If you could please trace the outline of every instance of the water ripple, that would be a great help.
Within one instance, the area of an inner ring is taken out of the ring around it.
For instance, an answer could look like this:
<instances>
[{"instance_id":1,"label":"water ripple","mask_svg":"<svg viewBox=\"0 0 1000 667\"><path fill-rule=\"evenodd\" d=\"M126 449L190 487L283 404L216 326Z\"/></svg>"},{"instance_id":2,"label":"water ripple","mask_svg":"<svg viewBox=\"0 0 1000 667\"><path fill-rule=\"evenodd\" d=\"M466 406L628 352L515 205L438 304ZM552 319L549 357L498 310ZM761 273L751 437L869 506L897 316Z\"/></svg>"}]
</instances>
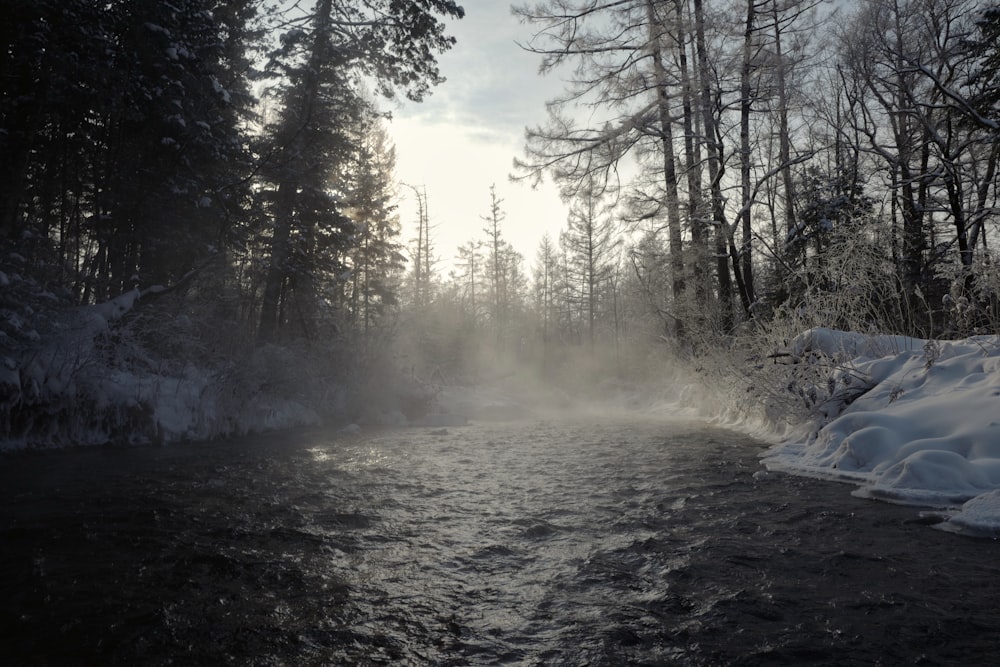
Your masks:
<instances>
[{"instance_id":1,"label":"water ripple","mask_svg":"<svg viewBox=\"0 0 1000 667\"><path fill-rule=\"evenodd\" d=\"M320 432L160 450L93 452L9 459L0 473L0 624L13 639L0 646L2 664L511 665L761 665L988 662L1000 638L1000 617L990 585L998 573L994 542L944 535L912 521L912 510L855 499L833 484L774 475L754 480L759 445L737 435L692 424L635 419L626 422L493 424L454 429L446 436L397 429L348 439Z\"/></svg>"}]
</instances>

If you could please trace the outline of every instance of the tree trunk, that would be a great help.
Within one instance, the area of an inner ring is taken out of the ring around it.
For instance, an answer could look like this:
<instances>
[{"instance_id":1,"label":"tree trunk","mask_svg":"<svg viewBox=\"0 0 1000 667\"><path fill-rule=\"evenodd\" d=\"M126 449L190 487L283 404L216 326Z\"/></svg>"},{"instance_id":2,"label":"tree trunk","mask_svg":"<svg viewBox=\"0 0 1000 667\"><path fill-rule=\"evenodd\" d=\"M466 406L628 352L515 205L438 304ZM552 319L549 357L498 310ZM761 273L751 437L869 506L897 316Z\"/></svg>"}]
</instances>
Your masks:
<instances>
[{"instance_id":1,"label":"tree trunk","mask_svg":"<svg viewBox=\"0 0 1000 667\"><path fill-rule=\"evenodd\" d=\"M750 118L753 104L751 78L754 67L752 54L756 15L755 0L747 0L747 9L740 81L740 154L742 207L741 212L741 224L742 242L739 248L739 270L741 274L741 296L746 316L752 319L752 306L755 300L753 275L752 238L752 194L751 173Z\"/></svg>"},{"instance_id":2,"label":"tree trunk","mask_svg":"<svg viewBox=\"0 0 1000 667\"><path fill-rule=\"evenodd\" d=\"M774 30L776 65L776 78L778 102L779 126L779 158L782 169L782 179L784 195L785 230L789 234L793 233L797 226L795 211L795 198L794 181L790 164L790 152L791 152L788 121L788 104L786 84L785 63L781 39L781 30L779 21L778 6L776 2L772 2L772 14L774 25Z\"/></svg>"},{"instance_id":3,"label":"tree trunk","mask_svg":"<svg viewBox=\"0 0 1000 667\"><path fill-rule=\"evenodd\" d=\"M734 325L732 282L728 263L727 238L728 223L726 219L721 185L724 169L721 157L721 140L717 119L714 113L713 97L705 34L705 24L703 0L693 0L696 35L696 43L698 74L700 81L700 101L709 175L712 215L712 223L715 230L714 239L720 313L720 327L723 332L729 332Z\"/></svg>"},{"instance_id":4,"label":"tree trunk","mask_svg":"<svg viewBox=\"0 0 1000 667\"><path fill-rule=\"evenodd\" d=\"M259 338L265 342L271 338L283 317L282 293L288 276L288 263L291 257L290 239L299 185L286 175L279 183L275 206L269 268L266 275L258 334ZM294 162L300 159L306 148L303 144L303 132L312 121L320 90L319 71L326 61L329 51L329 33L333 0L319 0L313 18L315 35L305 75L302 82L301 106L293 116L300 125L292 134L291 146L284 147L291 162L283 167L287 174L295 174Z\"/></svg>"},{"instance_id":5,"label":"tree trunk","mask_svg":"<svg viewBox=\"0 0 1000 667\"><path fill-rule=\"evenodd\" d=\"M685 287L683 244L680 217L679 197L673 143L673 122L671 116L667 76L663 61L661 34L665 29L656 13L652 0L647 0L647 11L649 22L649 45L654 71L654 81L656 86L659 136L663 152L663 170L670 255L670 263L674 312L678 313L683 306ZM676 336L683 337L683 320L675 315Z\"/></svg>"},{"instance_id":6,"label":"tree trunk","mask_svg":"<svg viewBox=\"0 0 1000 667\"><path fill-rule=\"evenodd\" d=\"M695 292L696 312L704 314L708 299L707 271L705 267L705 259L708 253L705 246L707 239L702 213L702 200L701 159L699 147L694 141L695 125L694 118L692 81L688 66L686 26L684 14L684 0L675 0L676 13L678 18L677 37L678 63L681 78L684 140L685 166L687 177L688 213L693 253L693 275Z\"/></svg>"},{"instance_id":7,"label":"tree trunk","mask_svg":"<svg viewBox=\"0 0 1000 667\"><path fill-rule=\"evenodd\" d=\"M286 277L286 271L289 254L290 235L296 189L295 184L285 181L279 185L275 205L273 229L269 252L269 261L262 298L258 334L260 340L266 342L272 339L279 324L279 306Z\"/></svg>"}]
</instances>

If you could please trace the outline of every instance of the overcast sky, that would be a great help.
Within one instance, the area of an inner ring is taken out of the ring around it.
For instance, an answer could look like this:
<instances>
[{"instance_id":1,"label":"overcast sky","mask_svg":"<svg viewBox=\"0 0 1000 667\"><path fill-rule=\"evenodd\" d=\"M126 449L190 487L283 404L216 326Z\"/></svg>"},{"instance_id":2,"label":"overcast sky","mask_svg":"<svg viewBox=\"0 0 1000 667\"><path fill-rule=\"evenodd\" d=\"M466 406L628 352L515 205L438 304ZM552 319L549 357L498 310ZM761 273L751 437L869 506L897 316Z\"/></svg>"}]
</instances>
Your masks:
<instances>
[{"instance_id":1,"label":"overcast sky","mask_svg":"<svg viewBox=\"0 0 1000 667\"><path fill-rule=\"evenodd\" d=\"M539 57L521 50L515 42L527 42L532 33L511 14L507 1L477 0L463 3L467 17L449 25L459 43L439 59L442 74L449 79L421 104L407 103L392 109L393 119L388 128L397 148L397 176L401 182L427 188L434 254L441 259L439 267L446 270L452 265L457 247L475 239L484 239L482 216L488 214L490 202L489 188L494 182L506 213L504 236L525 256L525 270L530 270L541 235L548 229L555 241L568 213L550 182L533 191L527 183L511 183L512 159L523 154L525 126L542 124L546 117L544 102L560 94L562 85L558 78L538 76ZM403 186L400 210L405 242L415 237L417 211L413 191Z\"/></svg>"}]
</instances>

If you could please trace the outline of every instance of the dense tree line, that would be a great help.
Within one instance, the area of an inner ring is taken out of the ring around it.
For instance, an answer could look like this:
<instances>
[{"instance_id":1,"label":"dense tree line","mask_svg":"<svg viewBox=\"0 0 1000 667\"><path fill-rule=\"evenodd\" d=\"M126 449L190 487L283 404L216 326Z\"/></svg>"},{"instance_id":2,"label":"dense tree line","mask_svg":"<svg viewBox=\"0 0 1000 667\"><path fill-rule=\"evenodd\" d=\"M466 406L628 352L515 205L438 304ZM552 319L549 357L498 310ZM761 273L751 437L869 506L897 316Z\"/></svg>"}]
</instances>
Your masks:
<instances>
[{"instance_id":1,"label":"dense tree line","mask_svg":"<svg viewBox=\"0 0 1000 667\"><path fill-rule=\"evenodd\" d=\"M813 325L944 338L1000 330L1000 274L992 246L998 229L1000 118L997 65L1000 8L968 0L875 1L835 7L807 0L631 0L610 2L545 0L514 8L536 35L525 47L539 55L542 69L567 83L547 106L548 120L527 131L526 151L516 162L518 179L552 178L572 209L559 239L543 238L531 267L532 283L512 289L507 274L522 272L523 257L502 250L504 215L495 189L484 202L486 230L460 249L455 273L438 287L436 319L461 322L464 335L428 354L437 365L459 372L493 357L531 362L551 374L592 354L624 373L641 372L649 342L701 356L724 348L742 349L743 358L759 358L781 340Z\"/></svg>"},{"instance_id":2,"label":"dense tree line","mask_svg":"<svg viewBox=\"0 0 1000 667\"><path fill-rule=\"evenodd\" d=\"M464 10L452 0L319 0L312 4L232 0L111 1L79 0L1 0L0 45L0 342L3 436L23 437L34 415L68 413L83 390L74 378L88 377L90 395L103 393L94 369L117 368L137 378L178 371L189 361L212 367L218 384L241 373L267 344L315 346L310 355L340 364L342 376L365 355L351 354L393 321L403 263L395 205L394 155L375 99L400 95L419 102L441 79L435 58L455 43L446 33L446 21L463 17ZM110 330L73 314L90 307L89 314L116 322ZM271 381L246 376L248 401ZM304 386L287 364L268 362L272 371ZM147 412L149 400L124 398Z\"/></svg>"},{"instance_id":3,"label":"dense tree line","mask_svg":"<svg viewBox=\"0 0 1000 667\"><path fill-rule=\"evenodd\" d=\"M545 234L531 263L507 239L507 212L496 184L484 193L481 235L460 246L450 275L433 277L428 300L405 308L401 349L419 376L459 384L509 377L546 382L547 386L560 385L578 395L590 391L601 376L653 379L662 369L649 355L671 349L663 343L671 329L668 282L664 268L665 251L651 234L630 242L612 201L595 187L585 188L572 203L565 227L556 240Z\"/></svg>"},{"instance_id":4,"label":"dense tree line","mask_svg":"<svg viewBox=\"0 0 1000 667\"><path fill-rule=\"evenodd\" d=\"M688 343L787 317L814 324L935 336L996 327L996 270L989 239L997 232L998 161L1000 116L997 106L997 7L966 0L873 1L834 9L808 0L749 0L744 3L691 0L631 0L627 2L538 2L515 10L537 33L528 47L540 55L543 71L571 71L566 90L549 104L549 121L527 132L527 151L518 164L522 178L553 177L577 206L584 206L594 190L618 193L620 219L660 257L668 285L650 292L670 319L671 337ZM658 280L643 261L633 267L640 283L651 285Z\"/></svg>"},{"instance_id":5,"label":"dense tree line","mask_svg":"<svg viewBox=\"0 0 1000 667\"><path fill-rule=\"evenodd\" d=\"M403 94L418 101L439 79L434 56L452 46L441 19L463 15L454 2L319 1L308 12L296 7L278 13L257 1L120 2L4 0L0 151L3 155L0 228L5 254L14 251L51 283L69 289L78 304L100 302L137 287L172 286L210 259L223 263L226 285L238 291L240 320L264 339L290 326L303 335L334 308L346 306L363 325L370 325L377 304L391 299L385 288L400 263L392 205L392 154L367 85L386 95Z\"/></svg>"}]
</instances>

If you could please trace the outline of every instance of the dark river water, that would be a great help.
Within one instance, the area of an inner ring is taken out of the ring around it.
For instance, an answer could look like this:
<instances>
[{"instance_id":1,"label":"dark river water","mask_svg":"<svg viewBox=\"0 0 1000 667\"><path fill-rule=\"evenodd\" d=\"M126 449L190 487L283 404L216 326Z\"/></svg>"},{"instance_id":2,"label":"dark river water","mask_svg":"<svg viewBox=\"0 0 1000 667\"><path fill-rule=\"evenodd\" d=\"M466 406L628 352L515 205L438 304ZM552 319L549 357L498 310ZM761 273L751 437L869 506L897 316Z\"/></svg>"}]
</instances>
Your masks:
<instances>
[{"instance_id":1,"label":"dark river water","mask_svg":"<svg viewBox=\"0 0 1000 667\"><path fill-rule=\"evenodd\" d=\"M916 509L855 499L845 485L773 474L755 476L762 445L744 436L698 424L639 418L568 422L544 421L432 430L395 430L351 436L311 431L232 442L142 449L105 449L0 457L0 665L957 665L994 664L1000 644L1000 549L995 541L956 536L920 524Z\"/></svg>"}]
</instances>

